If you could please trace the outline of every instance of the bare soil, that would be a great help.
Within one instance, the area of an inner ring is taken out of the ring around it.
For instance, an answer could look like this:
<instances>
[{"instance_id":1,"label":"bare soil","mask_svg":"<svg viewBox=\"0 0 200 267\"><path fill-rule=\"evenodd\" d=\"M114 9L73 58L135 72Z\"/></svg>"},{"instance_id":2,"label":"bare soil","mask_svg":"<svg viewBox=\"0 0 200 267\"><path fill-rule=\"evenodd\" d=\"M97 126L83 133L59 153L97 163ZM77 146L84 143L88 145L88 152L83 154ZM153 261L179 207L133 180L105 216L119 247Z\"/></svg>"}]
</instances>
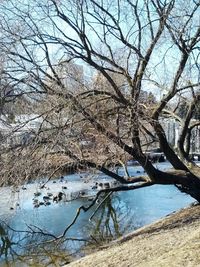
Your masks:
<instances>
[{"instance_id":1,"label":"bare soil","mask_svg":"<svg viewBox=\"0 0 200 267\"><path fill-rule=\"evenodd\" d=\"M132 266L143 267L186 267L200 267L200 205L193 205L156 222L152 224L137 230L132 233L113 242L108 246L102 247L100 251L91 254L69 264L65 267L128 267Z\"/></svg>"}]
</instances>

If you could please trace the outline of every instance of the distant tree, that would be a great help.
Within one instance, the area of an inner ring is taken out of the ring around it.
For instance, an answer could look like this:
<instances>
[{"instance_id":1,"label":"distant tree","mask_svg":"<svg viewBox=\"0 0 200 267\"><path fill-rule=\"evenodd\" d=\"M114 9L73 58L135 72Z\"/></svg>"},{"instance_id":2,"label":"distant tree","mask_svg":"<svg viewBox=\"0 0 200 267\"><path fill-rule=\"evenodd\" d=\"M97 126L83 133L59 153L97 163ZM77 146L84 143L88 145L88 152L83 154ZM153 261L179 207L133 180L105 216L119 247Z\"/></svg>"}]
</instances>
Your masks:
<instances>
[{"instance_id":1,"label":"distant tree","mask_svg":"<svg viewBox=\"0 0 200 267\"><path fill-rule=\"evenodd\" d=\"M0 3L1 15L0 21L2 36L0 43L0 48L9 58L6 70L7 76L17 92L29 97L34 96L38 105L38 116L44 120L35 135L34 142L27 147L12 149L10 153L12 161L17 159L23 167L17 173L19 178L24 175L26 179L35 173L37 177L44 173L49 173L49 161L55 153L60 160L55 168L62 168L70 162L81 168L97 169L114 178L124 186L106 189L105 191L131 190L156 184L175 184L200 202L200 191L199 168L189 157L187 146L190 129L200 125L200 120L193 121L196 106L200 101L199 85L199 54L200 30L199 19L200 3L196 1L169 0L165 1L156 0L132 1L65 0L31 1L20 1L8 1ZM154 166L145 152L149 142L153 143L157 142L168 160L176 171L161 171ZM162 120L167 114L167 118L176 118L180 123L182 129L179 137L177 152L172 148L167 140L165 130L162 126ZM128 174L125 170L124 175L119 175L110 167L120 163L124 166L129 158L136 160L146 170L147 176L131 177L127 178ZM69 64L81 65L85 76L84 81L76 71L64 74L59 69L61 62L67 71ZM83 151L80 143L88 136L95 138L96 148ZM187 99L188 110L177 113L178 107L172 108L183 97ZM17 175L13 167L9 169L4 151L4 165L7 170L6 175ZM70 78L75 80L73 88Z\"/></svg>"},{"instance_id":2,"label":"distant tree","mask_svg":"<svg viewBox=\"0 0 200 267\"><path fill-rule=\"evenodd\" d=\"M178 105L177 110L177 114L181 119L185 118L185 117L187 113L187 111L189 107L187 101L182 100Z\"/></svg>"}]
</instances>

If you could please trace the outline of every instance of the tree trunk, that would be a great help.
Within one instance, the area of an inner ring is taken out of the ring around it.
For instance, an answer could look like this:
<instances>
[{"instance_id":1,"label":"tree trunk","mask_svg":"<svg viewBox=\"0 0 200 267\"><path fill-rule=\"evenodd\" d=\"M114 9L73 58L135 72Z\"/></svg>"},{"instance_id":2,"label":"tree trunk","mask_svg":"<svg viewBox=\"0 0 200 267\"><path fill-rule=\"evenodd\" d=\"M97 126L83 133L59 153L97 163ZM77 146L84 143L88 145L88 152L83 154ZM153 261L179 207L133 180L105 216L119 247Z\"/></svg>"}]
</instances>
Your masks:
<instances>
[{"instance_id":1,"label":"tree trunk","mask_svg":"<svg viewBox=\"0 0 200 267\"><path fill-rule=\"evenodd\" d=\"M164 131L162 127L158 121L153 121L152 126L153 126L156 133L159 139L160 147L161 149L164 153L167 159L172 165L175 169L187 171L189 172L188 168L184 165L184 164L175 153L173 149L170 146L165 135Z\"/></svg>"},{"instance_id":2,"label":"tree trunk","mask_svg":"<svg viewBox=\"0 0 200 267\"><path fill-rule=\"evenodd\" d=\"M159 170L156 170L155 180L153 182L156 184L161 184L165 185L168 184L172 184L176 186L180 191L188 194L199 202L200 202L200 178L190 173L183 171L179 171L177 170L173 171L163 172Z\"/></svg>"}]
</instances>

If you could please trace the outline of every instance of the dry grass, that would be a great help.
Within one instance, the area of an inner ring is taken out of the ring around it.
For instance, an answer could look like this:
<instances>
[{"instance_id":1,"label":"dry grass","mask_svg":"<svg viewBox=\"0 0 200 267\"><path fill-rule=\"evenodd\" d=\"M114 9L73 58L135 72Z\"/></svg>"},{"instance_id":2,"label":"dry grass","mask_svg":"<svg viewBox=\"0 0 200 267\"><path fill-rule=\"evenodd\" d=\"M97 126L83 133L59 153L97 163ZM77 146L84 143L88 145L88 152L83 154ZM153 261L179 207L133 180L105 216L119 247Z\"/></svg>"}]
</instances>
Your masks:
<instances>
[{"instance_id":1,"label":"dry grass","mask_svg":"<svg viewBox=\"0 0 200 267\"><path fill-rule=\"evenodd\" d=\"M108 247L101 248L102 250L87 256L68 265L70 267L127 267L131 266L144 267L164 267L166 266L175 267L179 266L196 267L200 266L200 206L196 205L182 210L148 226L142 228L114 242Z\"/></svg>"}]
</instances>

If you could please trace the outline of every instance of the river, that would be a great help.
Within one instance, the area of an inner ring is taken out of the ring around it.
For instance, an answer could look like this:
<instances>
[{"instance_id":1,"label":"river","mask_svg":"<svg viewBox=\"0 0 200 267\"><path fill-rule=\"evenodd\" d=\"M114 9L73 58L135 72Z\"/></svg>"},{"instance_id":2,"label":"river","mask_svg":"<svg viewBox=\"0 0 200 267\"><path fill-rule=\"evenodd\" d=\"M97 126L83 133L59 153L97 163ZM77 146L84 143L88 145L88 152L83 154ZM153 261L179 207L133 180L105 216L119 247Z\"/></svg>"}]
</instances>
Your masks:
<instances>
[{"instance_id":1,"label":"river","mask_svg":"<svg viewBox=\"0 0 200 267\"><path fill-rule=\"evenodd\" d=\"M0 230L1 238L0 243L1 247L1 257L0 266L56 266L55 264L61 265L67 262L73 257L84 255L86 249L91 249L106 242L152 222L184 207L190 204L194 201L191 197L182 193L175 186L166 186L158 185L133 191L113 193L103 204L97 211L91 220L88 220L99 204L95 204L93 208L86 213L82 212L78 218L77 222L73 225L67 233L64 239L55 242L43 243L47 240L52 240L51 236L32 233L43 231L52 235L59 236L72 221L78 208L82 205L88 206L92 201L86 195L93 196L96 191L91 189L97 181L102 183L107 182L113 183L112 179L101 174L90 175L86 173L67 175L59 179L48 182L45 188L41 188L41 183L26 185L15 190L9 187L1 189L0 210L1 227ZM42 202L44 196L57 194L59 192L65 192L65 201L51 202L46 206L42 204L37 207L35 200ZM129 171L130 175L138 175L144 171L138 166L130 166ZM159 163L157 167L161 169L168 169L170 166L166 163ZM78 195L80 191L85 192L82 196ZM78 197L79 198L72 201L69 199ZM124 169L119 169L118 172L122 173Z\"/></svg>"}]
</instances>

